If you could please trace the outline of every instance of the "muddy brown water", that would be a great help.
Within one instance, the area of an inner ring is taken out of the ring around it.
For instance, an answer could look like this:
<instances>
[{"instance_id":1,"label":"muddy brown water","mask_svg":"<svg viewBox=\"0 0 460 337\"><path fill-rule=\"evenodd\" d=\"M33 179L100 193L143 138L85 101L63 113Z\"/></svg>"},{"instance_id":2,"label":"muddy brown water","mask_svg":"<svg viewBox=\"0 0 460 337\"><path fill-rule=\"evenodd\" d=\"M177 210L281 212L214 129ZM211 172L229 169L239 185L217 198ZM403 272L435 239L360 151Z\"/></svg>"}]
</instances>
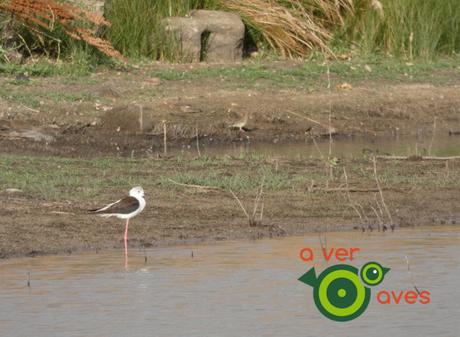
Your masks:
<instances>
[{"instance_id":1,"label":"muddy brown water","mask_svg":"<svg viewBox=\"0 0 460 337\"><path fill-rule=\"evenodd\" d=\"M311 247L318 253L314 264L319 272L337 261L325 262L321 255L318 234L290 238L156 249L144 251L130 250L129 266L125 271L122 251L109 251L79 255L13 259L0 261L0 335L5 337L26 336L283 336L458 336L460 308L460 290L458 284L460 276L460 227L428 227L401 230L394 233L327 233L327 247L356 247L360 249L351 263L359 268L364 263L375 260L392 269L381 284L372 288L370 305L358 319L343 323L334 322L321 315L314 305L311 288L296 279L314 265L299 259L299 251L305 247ZM414 289L407 267L405 256L409 258L413 281L420 290L429 290L430 304L379 304L375 295L382 290L405 291ZM30 287L27 286L27 276L30 271Z\"/></svg>"},{"instance_id":2,"label":"muddy brown water","mask_svg":"<svg viewBox=\"0 0 460 337\"><path fill-rule=\"evenodd\" d=\"M413 136L395 137L387 134L387 136L369 137L364 136L334 139L332 146L332 156L343 157L360 157L364 155L378 154L381 155L400 155L405 156L418 155L449 156L460 155L460 136L439 135L434 137L428 136L419 137ZM252 154L283 158L293 160L298 160L310 158L319 158L323 156L327 157L329 152L329 139L324 139L318 140L315 145L309 138L302 142L274 143L252 143L246 140L223 146L200 144L199 148L201 155L217 156L222 155L238 156L246 154ZM174 148L169 152L176 155L181 154L185 156L196 156L199 152L196 144L186 145L181 148Z\"/></svg>"}]
</instances>

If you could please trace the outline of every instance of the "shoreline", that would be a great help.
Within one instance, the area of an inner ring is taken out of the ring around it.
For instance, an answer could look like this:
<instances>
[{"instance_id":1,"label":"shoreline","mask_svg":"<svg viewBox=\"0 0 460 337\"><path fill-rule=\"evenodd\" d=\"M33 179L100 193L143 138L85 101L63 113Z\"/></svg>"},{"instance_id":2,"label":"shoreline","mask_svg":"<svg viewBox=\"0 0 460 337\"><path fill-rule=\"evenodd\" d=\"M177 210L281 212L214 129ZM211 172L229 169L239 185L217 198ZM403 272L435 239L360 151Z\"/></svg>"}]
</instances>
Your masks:
<instances>
[{"instance_id":1,"label":"shoreline","mask_svg":"<svg viewBox=\"0 0 460 337\"><path fill-rule=\"evenodd\" d=\"M222 241L232 239L255 239L299 234L316 231L351 229L356 226L360 229L377 231L379 226L395 224L396 228L417 225L460 224L460 205L455 201L460 199L460 160L439 161L383 160L377 162L377 172L385 202L389 209L392 220L384 213L370 158L341 158L332 168L332 179L322 160L314 159L277 161L268 156L218 157L204 157L187 160L179 157L159 160L119 158L74 159L59 157L40 157L4 155L0 157L0 164L5 173L0 192L0 202L5 206L0 211L0 256L30 255L91 249L122 247L123 227L121 220L88 216L85 210L111 201L115 196L127 193L126 186L141 185L146 192L147 206L143 213L134 219L130 227L130 246L137 248L196 242ZM252 213L255 198L263 181L263 220L259 226L251 226L230 191L234 191L246 209ZM342 172L345 167L348 175L348 189ZM6 188L18 188L19 192L6 192Z\"/></svg>"},{"instance_id":2,"label":"shoreline","mask_svg":"<svg viewBox=\"0 0 460 337\"><path fill-rule=\"evenodd\" d=\"M458 223L454 224L450 223L439 224L435 225L426 223L428 224L412 225L394 228L394 231L388 230L385 232L374 230L371 232L362 232L361 229L356 229L352 227L343 228L337 226L328 231L322 231L315 229L278 236L264 236L256 238L247 237L235 238L230 238L223 240L216 240L188 241L179 241L149 246L150 247L136 246L128 247L129 250L141 252L142 250L157 249L182 248L199 246L218 245L222 243L255 242L261 240L266 240L308 236L313 234L324 235L332 234L349 233L353 232L365 235L370 235L370 233L374 235L397 235L398 231L403 230L418 230L428 228L445 228L459 227ZM0 261L6 261L14 259L54 256L59 256L82 255L95 253L96 254L102 253L106 251L120 251L120 255L123 250L121 243L119 245L95 247L88 248L84 247L69 249L65 249L57 251L39 252L24 252L9 256L4 256L0 257Z\"/></svg>"}]
</instances>

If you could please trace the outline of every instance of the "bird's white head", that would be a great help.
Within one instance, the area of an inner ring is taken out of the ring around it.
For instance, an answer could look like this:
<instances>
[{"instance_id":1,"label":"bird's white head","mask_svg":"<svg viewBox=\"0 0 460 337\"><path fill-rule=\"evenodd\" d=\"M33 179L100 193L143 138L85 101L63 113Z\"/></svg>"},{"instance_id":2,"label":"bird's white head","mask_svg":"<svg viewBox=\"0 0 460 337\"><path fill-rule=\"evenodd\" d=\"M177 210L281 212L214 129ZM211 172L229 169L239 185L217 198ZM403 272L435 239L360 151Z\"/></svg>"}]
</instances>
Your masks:
<instances>
[{"instance_id":1,"label":"bird's white head","mask_svg":"<svg viewBox=\"0 0 460 337\"><path fill-rule=\"evenodd\" d=\"M144 191L142 187L138 186L137 187L133 187L129 192L129 195L133 197L142 198L144 197Z\"/></svg>"}]
</instances>

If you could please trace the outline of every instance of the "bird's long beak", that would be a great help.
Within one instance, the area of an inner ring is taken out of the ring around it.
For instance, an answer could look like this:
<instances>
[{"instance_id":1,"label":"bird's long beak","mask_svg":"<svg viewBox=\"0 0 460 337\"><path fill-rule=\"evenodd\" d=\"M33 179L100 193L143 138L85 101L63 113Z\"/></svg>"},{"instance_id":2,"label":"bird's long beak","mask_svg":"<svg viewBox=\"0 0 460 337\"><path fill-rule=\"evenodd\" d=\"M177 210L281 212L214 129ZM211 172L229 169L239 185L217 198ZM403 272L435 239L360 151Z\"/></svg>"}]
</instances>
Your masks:
<instances>
[{"instance_id":1,"label":"bird's long beak","mask_svg":"<svg viewBox=\"0 0 460 337\"><path fill-rule=\"evenodd\" d=\"M382 267L383 272L383 276L384 275L387 273L392 269L390 268Z\"/></svg>"}]
</instances>

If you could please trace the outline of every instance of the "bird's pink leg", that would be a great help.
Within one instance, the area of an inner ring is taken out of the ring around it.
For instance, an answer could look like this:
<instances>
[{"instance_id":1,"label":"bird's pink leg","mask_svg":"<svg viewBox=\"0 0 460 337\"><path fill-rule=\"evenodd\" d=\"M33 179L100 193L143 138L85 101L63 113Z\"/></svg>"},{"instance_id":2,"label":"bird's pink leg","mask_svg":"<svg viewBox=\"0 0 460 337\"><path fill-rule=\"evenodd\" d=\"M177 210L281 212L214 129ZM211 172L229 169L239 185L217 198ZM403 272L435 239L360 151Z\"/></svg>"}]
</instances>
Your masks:
<instances>
[{"instance_id":1,"label":"bird's pink leg","mask_svg":"<svg viewBox=\"0 0 460 337\"><path fill-rule=\"evenodd\" d=\"M125 269L127 269L128 263L128 248L127 244L128 238L128 233L129 219L127 219L126 223L124 239L125 255Z\"/></svg>"},{"instance_id":2,"label":"bird's pink leg","mask_svg":"<svg viewBox=\"0 0 460 337\"><path fill-rule=\"evenodd\" d=\"M124 240L125 244L125 248L127 248L128 233L129 219L127 219L125 229Z\"/></svg>"}]
</instances>

